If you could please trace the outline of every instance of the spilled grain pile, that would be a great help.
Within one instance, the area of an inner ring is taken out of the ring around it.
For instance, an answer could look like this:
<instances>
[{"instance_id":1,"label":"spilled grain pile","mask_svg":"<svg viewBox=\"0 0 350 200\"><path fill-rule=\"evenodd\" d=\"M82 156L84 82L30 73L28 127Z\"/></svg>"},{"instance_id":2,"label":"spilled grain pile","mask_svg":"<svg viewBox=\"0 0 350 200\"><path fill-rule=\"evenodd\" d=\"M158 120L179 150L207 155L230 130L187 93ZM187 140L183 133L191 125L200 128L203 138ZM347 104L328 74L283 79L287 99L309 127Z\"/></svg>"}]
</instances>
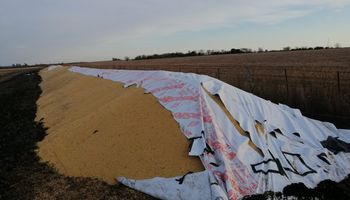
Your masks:
<instances>
[{"instance_id":1,"label":"spilled grain pile","mask_svg":"<svg viewBox=\"0 0 350 200\"><path fill-rule=\"evenodd\" d=\"M163 108L151 94L144 94L143 88L130 87L125 89L120 84L99 78L86 76L70 72L63 67L49 71L46 69L41 71L42 82L41 87L43 92L38 102L37 120L42 120L48 129L48 134L44 140L38 144L38 154L43 161L47 161L55 167L62 173L71 176L97 177L113 184L116 176L124 176L137 179L151 178L156 176L167 177L182 175L189 171L201 171L203 167L198 157L188 157L188 150L189 143L178 127L170 112Z\"/></svg>"}]
</instances>

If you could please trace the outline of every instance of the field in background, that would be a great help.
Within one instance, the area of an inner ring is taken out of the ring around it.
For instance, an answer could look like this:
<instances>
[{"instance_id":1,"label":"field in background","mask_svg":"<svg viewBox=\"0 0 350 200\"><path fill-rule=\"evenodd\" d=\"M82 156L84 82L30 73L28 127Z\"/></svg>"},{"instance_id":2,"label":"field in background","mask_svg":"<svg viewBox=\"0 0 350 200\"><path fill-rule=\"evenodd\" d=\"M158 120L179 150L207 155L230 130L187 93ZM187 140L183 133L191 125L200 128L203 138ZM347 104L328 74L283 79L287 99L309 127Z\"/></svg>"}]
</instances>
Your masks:
<instances>
[{"instance_id":1,"label":"field in background","mask_svg":"<svg viewBox=\"0 0 350 200\"><path fill-rule=\"evenodd\" d=\"M266 99L270 100L276 103L283 103L295 108L299 108L307 116L318 119L332 122L341 127L350 128L350 48L344 48L340 49L331 49L299 51L268 52L260 53L220 55L157 59L130 61L106 61L83 63L74 63L77 65L86 67L103 68L149 70L162 70L186 72L190 72L209 75L237 87Z\"/></svg>"},{"instance_id":2,"label":"field in background","mask_svg":"<svg viewBox=\"0 0 350 200\"><path fill-rule=\"evenodd\" d=\"M0 83L4 81L8 80L17 75L24 73L29 73L37 70L42 68L44 67L25 67L7 68L1 68L0 66Z\"/></svg>"}]
</instances>

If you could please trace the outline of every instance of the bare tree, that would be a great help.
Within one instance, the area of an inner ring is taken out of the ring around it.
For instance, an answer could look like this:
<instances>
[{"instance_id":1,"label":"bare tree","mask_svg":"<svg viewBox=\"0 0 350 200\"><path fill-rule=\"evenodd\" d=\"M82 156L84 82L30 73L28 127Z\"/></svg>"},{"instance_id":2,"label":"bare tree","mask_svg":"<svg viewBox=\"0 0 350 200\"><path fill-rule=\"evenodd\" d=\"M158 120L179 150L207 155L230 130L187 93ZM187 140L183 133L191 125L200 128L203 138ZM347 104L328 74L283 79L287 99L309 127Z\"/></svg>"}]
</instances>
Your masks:
<instances>
[{"instance_id":1,"label":"bare tree","mask_svg":"<svg viewBox=\"0 0 350 200\"><path fill-rule=\"evenodd\" d=\"M285 51L289 51L291 49L288 45L287 47L284 47L283 50Z\"/></svg>"}]
</instances>

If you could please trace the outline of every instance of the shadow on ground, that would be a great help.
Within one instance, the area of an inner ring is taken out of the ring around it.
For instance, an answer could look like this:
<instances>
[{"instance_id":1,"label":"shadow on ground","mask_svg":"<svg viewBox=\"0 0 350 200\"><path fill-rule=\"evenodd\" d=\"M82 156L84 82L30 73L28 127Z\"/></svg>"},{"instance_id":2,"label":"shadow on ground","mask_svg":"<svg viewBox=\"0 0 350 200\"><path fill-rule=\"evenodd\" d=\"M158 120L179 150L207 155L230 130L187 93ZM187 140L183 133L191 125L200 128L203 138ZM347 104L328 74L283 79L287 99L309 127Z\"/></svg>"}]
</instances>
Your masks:
<instances>
[{"instance_id":1,"label":"shadow on ground","mask_svg":"<svg viewBox=\"0 0 350 200\"><path fill-rule=\"evenodd\" d=\"M60 174L47 164L39 162L39 159L35 152L36 147L36 143L44 138L46 134L46 130L43 126L42 122L35 122L36 108L36 102L42 92L39 86L41 79L37 72L23 73L1 83L0 86L0 184L0 199L94 199L152 199L154 198L121 185L110 185L98 179L69 177Z\"/></svg>"}]
</instances>

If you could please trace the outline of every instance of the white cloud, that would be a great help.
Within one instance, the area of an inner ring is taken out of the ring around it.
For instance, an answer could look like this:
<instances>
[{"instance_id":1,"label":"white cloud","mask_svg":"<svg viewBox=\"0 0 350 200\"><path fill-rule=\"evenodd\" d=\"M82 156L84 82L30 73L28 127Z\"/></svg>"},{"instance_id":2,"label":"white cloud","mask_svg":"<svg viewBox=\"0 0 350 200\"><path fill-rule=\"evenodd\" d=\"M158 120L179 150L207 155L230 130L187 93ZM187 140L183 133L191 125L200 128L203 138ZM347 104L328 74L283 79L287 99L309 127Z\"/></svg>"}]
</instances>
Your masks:
<instances>
[{"instance_id":1,"label":"white cloud","mask_svg":"<svg viewBox=\"0 0 350 200\"><path fill-rule=\"evenodd\" d=\"M154 0L144 4L136 5L135 8L141 18L137 18L125 19L125 22L129 24L129 27L123 30L117 30L123 35L130 37L142 36L152 34L159 34L206 29L216 28L224 26L232 26L244 22L250 22L271 24L298 17L302 17L315 11L326 9L334 9L342 7L349 4L350 0L311 0L307 1L303 0L256 0L244 1L226 0L216 1L212 0L190 1L181 0L175 1L166 1ZM129 15L133 15L131 10Z\"/></svg>"}]
</instances>

